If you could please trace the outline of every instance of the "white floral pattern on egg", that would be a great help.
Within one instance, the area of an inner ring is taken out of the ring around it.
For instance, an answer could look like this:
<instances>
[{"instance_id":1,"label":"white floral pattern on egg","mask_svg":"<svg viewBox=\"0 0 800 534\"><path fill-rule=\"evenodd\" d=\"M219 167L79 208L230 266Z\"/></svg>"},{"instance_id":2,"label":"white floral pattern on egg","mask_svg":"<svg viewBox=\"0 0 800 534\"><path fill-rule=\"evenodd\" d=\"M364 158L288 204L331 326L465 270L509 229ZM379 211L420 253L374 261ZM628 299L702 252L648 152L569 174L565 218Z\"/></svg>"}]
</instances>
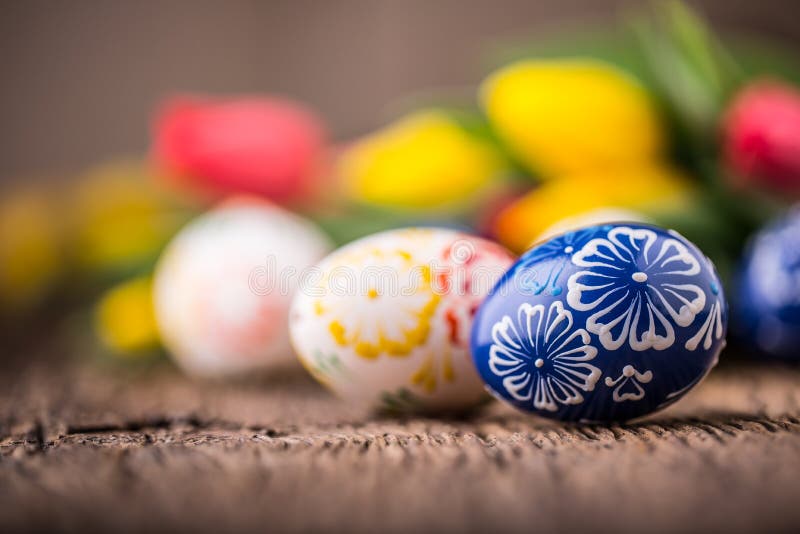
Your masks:
<instances>
[{"instance_id":1,"label":"white floral pattern on egg","mask_svg":"<svg viewBox=\"0 0 800 534\"><path fill-rule=\"evenodd\" d=\"M474 361L490 392L517 408L560 420L595 421L631 420L670 405L698 383L716 363L725 342L727 307L719 278L710 260L694 245L675 232L639 223L608 223L570 231L535 245L514 264L481 306L473 325L472 344Z\"/></svg>"}]
</instances>

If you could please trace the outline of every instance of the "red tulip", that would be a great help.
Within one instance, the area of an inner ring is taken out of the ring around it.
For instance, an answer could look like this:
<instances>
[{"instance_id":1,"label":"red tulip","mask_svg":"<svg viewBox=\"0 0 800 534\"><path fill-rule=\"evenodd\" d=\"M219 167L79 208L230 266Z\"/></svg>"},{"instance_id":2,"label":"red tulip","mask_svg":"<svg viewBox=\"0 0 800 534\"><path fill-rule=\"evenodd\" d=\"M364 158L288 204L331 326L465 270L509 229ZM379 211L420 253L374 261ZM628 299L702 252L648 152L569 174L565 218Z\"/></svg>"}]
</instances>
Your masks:
<instances>
[{"instance_id":1,"label":"red tulip","mask_svg":"<svg viewBox=\"0 0 800 534\"><path fill-rule=\"evenodd\" d=\"M319 171L324 149L324 129L319 119L309 110L297 103L274 98L249 97L237 99L216 100L182 96L166 103L156 117L153 135L153 154L156 164L163 173L197 189L215 194L248 193L260 195L280 202L298 199L314 188L312 183Z\"/></svg>"},{"instance_id":2,"label":"red tulip","mask_svg":"<svg viewBox=\"0 0 800 534\"><path fill-rule=\"evenodd\" d=\"M733 171L748 183L783 193L800 193L800 92L793 87L774 81L758 81L747 86L736 96L725 117L724 128L726 158Z\"/></svg>"}]
</instances>

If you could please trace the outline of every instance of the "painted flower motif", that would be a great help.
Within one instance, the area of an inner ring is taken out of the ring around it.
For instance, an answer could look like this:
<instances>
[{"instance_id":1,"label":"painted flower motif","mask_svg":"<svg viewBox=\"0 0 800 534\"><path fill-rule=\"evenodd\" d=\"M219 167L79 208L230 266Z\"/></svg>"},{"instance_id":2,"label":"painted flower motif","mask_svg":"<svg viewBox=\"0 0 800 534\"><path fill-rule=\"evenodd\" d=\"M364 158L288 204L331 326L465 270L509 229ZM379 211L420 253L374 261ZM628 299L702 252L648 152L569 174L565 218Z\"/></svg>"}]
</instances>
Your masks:
<instances>
[{"instance_id":1,"label":"painted flower motif","mask_svg":"<svg viewBox=\"0 0 800 534\"><path fill-rule=\"evenodd\" d=\"M703 290L691 281L701 271L699 261L678 238L659 238L654 231L644 228L616 227L609 231L606 238L594 238L573 255L572 261L575 266L589 268L575 273L568 280L567 302L575 310L593 312L586 321L586 330L597 335L604 348L614 351L627 343L633 350L642 351L649 349L665 350L674 344L676 327L688 327L705 306L706 296Z\"/></svg>"},{"instance_id":2,"label":"painted flower motif","mask_svg":"<svg viewBox=\"0 0 800 534\"><path fill-rule=\"evenodd\" d=\"M433 287L434 293L442 297L436 313L431 319L435 330L438 325L447 333L447 341L429 351L422 364L411 376L411 383L432 393L436 388L439 377L451 383L456 379L454 360L460 354L468 354L470 329L475 313L486 295L513 262L513 256L499 245L465 235L446 245L432 265Z\"/></svg>"},{"instance_id":3,"label":"painted flower motif","mask_svg":"<svg viewBox=\"0 0 800 534\"><path fill-rule=\"evenodd\" d=\"M327 287L325 297L315 300L315 314L331 318L327 328L339 346L350 346L362 358L373 359L383 354L391 356L407 356L413 349L426 341L430 328L430 321L441 298L432 290L431 269L414 261L410 253L401 249L388 249L372 248L363 253L350 255L341 260L340 269L332 269L325 283Z\"/></svg>"},{"instance_id":4,"label":"painted flower motif","mask_svg":"<svg viewBox=\"0 0 800 534\"><path fill-rule=\"evenodd\" d=\"M696 334L685 342L685 348L694 351L702 344L703 349L708 350L711 346L714 339L718 340L722 338L724 331L722 316L723 312L723 304L721 296L721 289L717 281L712 279L710 286L713 301L710 309L705 319L701 324ZM708 270L713 273L714 269L712 262L709 258L705 258Z\"/></svg>"},{"instance_id":5,"label":"painted flower motif","mask_svg":"<svg viewBox=\"0 0 800 534\"><path fill-rule=\"evenodd\" d=\"M471 236L464 234L462 238L457 239L445 247L434 264L434 291L441 295L447 295L444 304L444 316L450 341L455 346L468 348L471 322L480 304L514 261L514 257L503 246L484 240L475 239Z\"/></svg>"},{"instance_id":6,"label":"painted flower motif","mask_svg":"<svg viewBox=\"0 0 800 534\"><path fill-rule=\"evenodd\" d=\"M592 391L601 375L600 369L588 363L596 357L597 349L591 346L589 333L581 328L573 330L573 320L571 312L565 309L561 301L554 301L546 311L544 304L532 305L524 302L518 309L516 320L507 315L492 327L492 344L490 349L489 368L496 375L503 378L502 383L509 395L517 401L531 402L536 409L554 412L561 405L574 405L584 402L582 392Z\"/></svg>"},{"instance_id":7,"label":"painted flower motif","mask_svg":"<svg viewBox=\"0 0 800 534\"><path fill-rule=\"evenodd\" d=\"M560 279L561 274L573 253L589 240L594 231L577 231L562 234L535 246L520 258L521 264L528 266L538 266L549 261L549 268L543 271L526 269L519 270L520 282L521 287L532 295L548 294L554 296L560 295L563 291Z\"/></svg>"},{"instance_id":8,"label":"painted flower motif","mask_svg":"<svg viewBox=\"0 0 800 534\"><path fill-rule=\"evenodd\" d=\"M615 379L606 376L605 383L606 387L614 387L612 398L614 402L635 401L641 400L645 395L645 391L640 384L646 384L652 381L653 375L652 371L648 370L642 373L638 371L631 365L627 365L623 367L621 375Z\"/></svg>"}]
</instances>

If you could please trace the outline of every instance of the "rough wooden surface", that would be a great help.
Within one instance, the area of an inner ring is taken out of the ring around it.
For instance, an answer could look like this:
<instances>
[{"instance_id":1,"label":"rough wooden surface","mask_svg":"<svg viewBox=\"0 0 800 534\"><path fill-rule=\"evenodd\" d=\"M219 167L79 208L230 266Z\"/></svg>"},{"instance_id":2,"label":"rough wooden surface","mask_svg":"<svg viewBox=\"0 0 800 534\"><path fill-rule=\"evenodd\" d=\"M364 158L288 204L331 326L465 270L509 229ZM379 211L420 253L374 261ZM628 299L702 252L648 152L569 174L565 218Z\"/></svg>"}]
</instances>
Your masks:
<instances>
[{"instance_id":1,"label":"rough wooden surface","mask_svg":"<svg viewBox=\"0 0 800 534\"><path fill-rule=\"evenodd\" d=\"M698 531L799 531L800 518L800 369L724 363L695 391L671 409L636 424L610 426L557 424L520 414L495 403L469 419L377 418L333 399L298 371L279 372L264 380L232 385L191 382L167 365L133 373L93 365L40 363L0 377L0 529L111 530L118 532L176 529L196 532L310 530L322 528L357 531L422 529L482 531L494 527L523 532L570 532L580 529L605 532Z\"/></svg>"}]
</instances>

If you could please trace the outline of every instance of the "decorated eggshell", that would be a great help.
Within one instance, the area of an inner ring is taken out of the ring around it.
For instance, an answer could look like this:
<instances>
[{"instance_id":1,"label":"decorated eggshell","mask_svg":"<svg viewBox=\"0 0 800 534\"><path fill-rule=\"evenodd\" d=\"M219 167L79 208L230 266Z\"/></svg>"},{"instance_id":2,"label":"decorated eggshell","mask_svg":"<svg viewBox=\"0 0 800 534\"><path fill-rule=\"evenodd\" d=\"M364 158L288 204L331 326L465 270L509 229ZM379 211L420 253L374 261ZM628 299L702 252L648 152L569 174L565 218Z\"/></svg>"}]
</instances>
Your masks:
<instances>
[{"instance_id":1,"label":"decorated eggshell","mask_svg":"<svg viewBox=\"0 0 800 534\"><path fill-rule=\"evenodd\" d=\"M747 250L738 286L738 292L735 309L742 332L750 342L767 355L800 362L800 208L795 208L786 217L767 227L754 237Z\"/></svg>"},{"instance_id":2,"label":"decorated eggshell","mask_svg":"<svg viewBox=\"0 0 800 534\"><path fill-rule=\"evenodd\" d=\"M289 343L288 324L289 306L301 274L330 250L328 239L309 222L268 202L248 197L237 197L193 221L173 239L158 262L154 282L154 302L158 327L164 344L178 365L190 374L205 376L230 375L294 361Z\"/></svg>"},{"instance_id":3,"label":"decorated eggshell","mask_svg":"<svg viewBox=\"0 0 800 534\"><path fill-rule=\"evenodd\" d=\"M473 315L482 299L514 260L502 247L486 240L453 230L429 228L409 228L383 232L360 239L334 252L320 263L315 277L297 293L292 308L290 328L293 344L300 359L313 376L343 398L364 403L370 407L401 411L461 410L474 405L484 398L483 385L472 364L469 351L469 334Z\"/></svg>"},{"instance_id":4,"label":"decorated eggshell","mask_svg":"<svg viewBox=\"0 0 800 534\"><path fill-rule=\"evenodd\" d=\"M691 243L677 233L638 223L618 223L587 227L551 238L526 252L501 279L479 309L472 329L472 348L475 365L493 395L519 409L555 419L592 422L626 420L642 416L672 404L698 383L715 364L726 340L727 306L714 265Z\"/></svg>"}]
</instances>

